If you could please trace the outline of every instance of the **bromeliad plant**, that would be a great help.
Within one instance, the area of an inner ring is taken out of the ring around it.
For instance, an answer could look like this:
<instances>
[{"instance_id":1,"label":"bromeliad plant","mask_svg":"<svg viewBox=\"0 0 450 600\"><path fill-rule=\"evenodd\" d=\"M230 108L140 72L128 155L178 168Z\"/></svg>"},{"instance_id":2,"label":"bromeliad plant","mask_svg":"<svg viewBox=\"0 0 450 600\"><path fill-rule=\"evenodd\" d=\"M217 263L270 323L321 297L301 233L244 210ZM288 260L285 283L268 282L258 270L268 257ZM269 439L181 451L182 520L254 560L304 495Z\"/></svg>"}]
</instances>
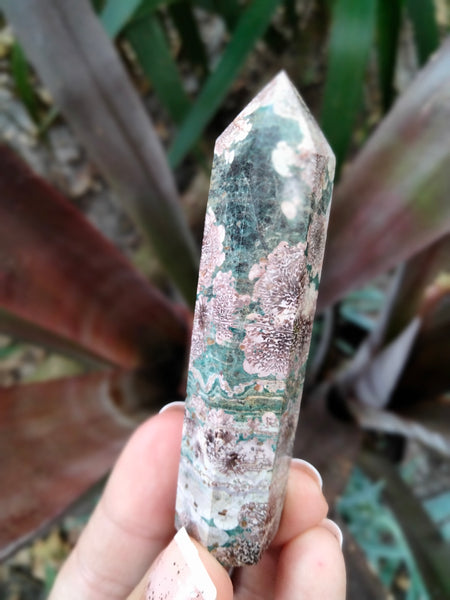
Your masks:
<instances>
[{"instance_id":1,"label":"bromeliad plant","mask_svg":"<svg viewBox=\"0 0 450 600\"><path fill-rule=\"evenodd\" d=\"M5 145L0 148L0 331L77 358L84 365L85 375L9 388L0 391L1 557L6 555L36 531L44 527L105 472L140 417L167 401L182 396L184 368L197 275L198 251L179 204L172 170L191 150L202 162L207 142L199 140L225 98L255 43L262 38L273 56L293 47L302 23L294 2L270 0L235 2L137 0L96 2L99 18L86 0L0 1L26 53L16 46L13 67L17 86L36 120L41 118L27 76L25 54L52 95L57 106L160 259L178 292L164 295L91 226L67 199L30 171ZM361 444L359 425L414 437L450 455L450 435L446 425L450 328L450 202L450 144L448 140L450 45L446 42L395 105L342 176L335 193L319 301L321 336L313 359L297 449L324 471L330 501L340 491ZM388 111L394 99L394 65L404 10L408 11L415 32L419 59L423 63L439 42L431 1L365 1L338 0L316 4L320 32L329 19L331 31L321 122L342 166L353 139L355 117L362 106L363 81L374 39L377 48L382 106ZM132 48L137 61L178 130L167 157L109 37ZM212 72L194 10L197 5L224 19L230 38ZM396 268L382 313L371 323L355 303L369 305L371 291L349 293ZM178 34L181 59L196 72L200 89L194 101L187 93L166 37L167 25ZM448 578L439 570L442 589L448 591ZM350 349L352 360L343 361L343 350ZM334 418L345 413L347 422Z\"/></svg>"}]
</instances>

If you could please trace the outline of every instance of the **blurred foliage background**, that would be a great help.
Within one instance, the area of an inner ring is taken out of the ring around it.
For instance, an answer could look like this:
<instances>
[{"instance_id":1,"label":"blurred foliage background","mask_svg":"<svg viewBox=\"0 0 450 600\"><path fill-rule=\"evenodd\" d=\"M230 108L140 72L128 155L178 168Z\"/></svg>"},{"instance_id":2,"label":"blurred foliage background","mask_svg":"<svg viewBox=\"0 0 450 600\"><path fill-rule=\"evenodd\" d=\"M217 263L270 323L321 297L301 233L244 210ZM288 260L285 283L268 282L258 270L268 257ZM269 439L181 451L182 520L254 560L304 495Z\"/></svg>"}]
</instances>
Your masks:
<instances>
[{"instance_id":1,"label":"blurred foliage background","mask_svg":"<svg viewBox=\"0 0 450 600\"><path fill-rule=\"evenodd\" d=\"M136 423L160 405L183 394L184 369L214 139L272 76L285 69L316 116L337 156L338 172L296 453L312 461L324 475L326 495L346 535L345 550L349 575L349 598L445 599L450 597L450 181L450 59L449 0L95 0L0 0L0 384L0 533L0 599L44 598L99 494L99 483Z\"/></svg>"}]
</instances>

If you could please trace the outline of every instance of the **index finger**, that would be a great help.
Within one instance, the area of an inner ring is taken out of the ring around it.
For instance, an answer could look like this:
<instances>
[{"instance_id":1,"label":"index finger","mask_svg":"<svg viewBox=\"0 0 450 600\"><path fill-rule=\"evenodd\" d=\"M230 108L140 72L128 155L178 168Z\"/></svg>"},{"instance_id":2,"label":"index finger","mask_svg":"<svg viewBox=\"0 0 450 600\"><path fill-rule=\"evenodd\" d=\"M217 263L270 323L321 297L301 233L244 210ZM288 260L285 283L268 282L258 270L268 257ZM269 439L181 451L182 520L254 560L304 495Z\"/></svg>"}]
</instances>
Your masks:
<instances>
[{"instance_id":1,"label":"index finger","mask_svg":"<svg viewBox=\"0 0 450 600\"><path fill-rule=\"evenodd\" d=\"M180 452L183 409L173 409L152 418L137 429L119 458L100 501L77 545L60 572L49 600L69 600L82 598L86 600L123 600L132 590L155 558L174 535L174 513L177 475Z\"/></svg>"}]
</instances>

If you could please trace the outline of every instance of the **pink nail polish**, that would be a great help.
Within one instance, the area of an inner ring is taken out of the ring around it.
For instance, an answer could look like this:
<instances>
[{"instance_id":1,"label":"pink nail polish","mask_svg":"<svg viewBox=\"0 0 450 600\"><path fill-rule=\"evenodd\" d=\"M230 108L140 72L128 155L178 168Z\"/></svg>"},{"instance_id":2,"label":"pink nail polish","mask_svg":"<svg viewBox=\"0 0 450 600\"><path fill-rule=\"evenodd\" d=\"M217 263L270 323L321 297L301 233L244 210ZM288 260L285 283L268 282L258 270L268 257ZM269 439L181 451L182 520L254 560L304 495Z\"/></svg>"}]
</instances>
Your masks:
<instances>
[{"instance_id":1,"label":"pink nail polish","mask_svg":"<svg viewBox=\"0 0 450 600\"><path fill-rule=\"evenodd\" d=\"M183 407L184 409L185 403L184 401L174 401L165 405L160 409L159 414L161 414L167 410L177 407Z\"/></svg>"},{"instance_id":2,"label":"pink nail polish","mask_svg":"<svg viewBox=\"0 0 450 600\"><path fill-rule=\"evenodd\" d=\"M196 547L190 539L185 529L181 528L167 548L160 556L150 572L146 593L146 600L215 600L217 595L216 589L207 571L200 558Z\"/></svg>"},{"instance_id":3,"label":"pink nail polish","mask_svg":"<svg viewBox=\"0 0 450 600\"><path fill-rule=\"evenodd\" d=\"M320 525L328 530L337 540L342 550L343 540L343 535L341 530L337 524L335 522L328 518L327 518L322 521Z\"/></svg>"},{"instance_id":4,"label":"pink nail polish","mask_svg":"<svg viewBox=\"0 0 450 600\"><path fill-rule=\"evenodd\" d=\"M302 459L294 458L290 460L294 464L300 466L304 470L311 476L316 480L321 490L323 487L323 481L319 471L310 463Z\"/></svg>"}]
</instances>

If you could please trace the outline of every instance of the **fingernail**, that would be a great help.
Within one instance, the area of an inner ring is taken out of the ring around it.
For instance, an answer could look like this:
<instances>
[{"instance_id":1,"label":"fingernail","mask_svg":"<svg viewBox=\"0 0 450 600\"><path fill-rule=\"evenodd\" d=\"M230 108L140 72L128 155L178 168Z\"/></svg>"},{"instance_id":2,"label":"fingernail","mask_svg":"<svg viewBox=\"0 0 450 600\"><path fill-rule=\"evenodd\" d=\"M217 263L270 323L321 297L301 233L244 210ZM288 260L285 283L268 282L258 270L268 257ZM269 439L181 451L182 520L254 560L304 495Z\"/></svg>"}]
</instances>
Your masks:
<instances>
[{"instance_id":1,"label":"fingernail","mask_svg":"<svg viewBox=\"0 0 450 600\"><path fill-rule=\"evenodd\" d=\"M159 414L161 414L167 410L172 408L173 407L185 407L185 402L183 401L174 401L165 405L160 409Z\"/></svg>"},{"instance_id":2,"label":"fingernail","mask_svg":"<svg viewBox=\"0 0 450 600\"><path fill-rule=\"evenodd\" d=\"M313 465L306 461L302 459L296 458L292 458L291 460L294 464L299 466L311 476L315 479L321 490L323 487L323 480L319 472Z\"/></svg>"},{"instance_id":3,"label":"fingernail","mask_svg":"<svg viewBox=\"0 0 450 600\"><path fill-rule=\"evenodd\" d=\"M188 600L194 598L200 600L215 600L217 596L217 591L208 573L199 556L197 548L190 539L185 529L181 528L167 548L160 556L150 573L146 593L146 600L160 600L168 598L175 600Z\"/></svg>"},{"instance_id":4,"label":"fingernail","mask_svg":"<svg viewBox=\"0 0 450 600\"><path fill-rule=\"evenodd\" d=\"M325 518L320 524L320 526L326 528L329 532L333 534L334 536L338 541L341 548L342 550L343 540L343 536L342 532L340 528L335 522L328 518Z\"/></svg>"}]
</instances>

